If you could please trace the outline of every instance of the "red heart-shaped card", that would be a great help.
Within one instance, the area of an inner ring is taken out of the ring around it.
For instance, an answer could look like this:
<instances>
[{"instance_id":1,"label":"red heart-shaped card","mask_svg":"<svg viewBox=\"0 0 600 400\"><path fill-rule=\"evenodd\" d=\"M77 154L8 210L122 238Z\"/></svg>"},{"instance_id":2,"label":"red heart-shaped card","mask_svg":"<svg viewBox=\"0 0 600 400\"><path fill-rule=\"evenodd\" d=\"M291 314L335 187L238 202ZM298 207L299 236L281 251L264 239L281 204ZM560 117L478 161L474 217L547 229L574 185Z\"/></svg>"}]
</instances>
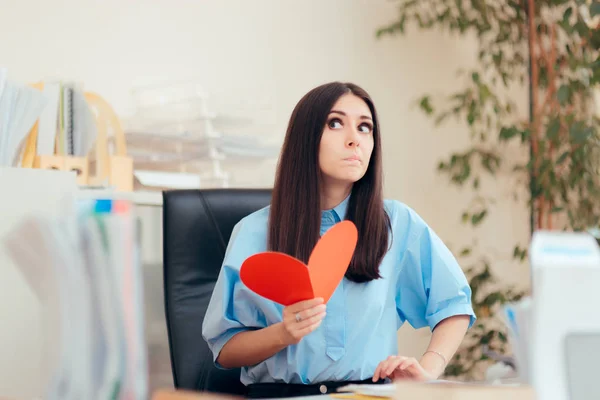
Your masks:
<instances>
[{"instance_id":1,"label":"red heart-shaped card","mask_svg":"<svg viewBox=\"0 0 600 400\"><path fill-rule=\"evenodd\" d=\"M266 298L285 306L318 297L322 297L327 302L344 276L351 260L358 240L358 235L355 225L350 221L342 221L334 226L318 241L309 258L308 266L294 257L278 252L264 252L248 257L241 266L240 277L243 283L254 292Z\"/></svg>"}]
</instances>

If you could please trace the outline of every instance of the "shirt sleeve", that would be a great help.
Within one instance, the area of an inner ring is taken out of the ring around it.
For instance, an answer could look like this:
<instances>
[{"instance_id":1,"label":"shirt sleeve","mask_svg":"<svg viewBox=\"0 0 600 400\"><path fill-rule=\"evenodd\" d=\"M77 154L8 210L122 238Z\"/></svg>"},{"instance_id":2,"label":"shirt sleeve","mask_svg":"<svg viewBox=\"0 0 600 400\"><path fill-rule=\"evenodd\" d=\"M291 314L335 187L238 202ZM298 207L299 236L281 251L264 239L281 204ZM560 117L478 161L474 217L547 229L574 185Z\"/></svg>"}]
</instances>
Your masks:
<instances>
[{"instance_id":1,"label":"shirt sleeve","mask_svg":"<svg viewBox=\"0 0 600 400\"><path fill-rule=\"evenodd\" d=\"M242 262L251 254L254 247L252 238L248 238L241 221L233 230L226 252L223 263L211 297L203 323L202 332L204 338L213 354L213 359L217 368L226 369L216 362L217 358L225 344L236 334L247 330L264 328L266 324L264 315L256 305L255 296L241 282L239 272Z\"/></svg>"},{"instance_id":2,"label":"shirt sleeve","mask_svg":"<svg viewBox=\"0 0 600 400\"><path fill-rule=\"evenodd\" d=\"M456 259L442 241L426 223L420 219L416 234L410 235L412 239L407 245L405 251L401 253L400 270L398 277L396 301L398 314L402 321L407 321L416 329L428 326L433 330L438 323L447 318L458 315L470 315L470 328L476 319L471 300L471 289L465 276Z\"/></svg>"}]
</instances>

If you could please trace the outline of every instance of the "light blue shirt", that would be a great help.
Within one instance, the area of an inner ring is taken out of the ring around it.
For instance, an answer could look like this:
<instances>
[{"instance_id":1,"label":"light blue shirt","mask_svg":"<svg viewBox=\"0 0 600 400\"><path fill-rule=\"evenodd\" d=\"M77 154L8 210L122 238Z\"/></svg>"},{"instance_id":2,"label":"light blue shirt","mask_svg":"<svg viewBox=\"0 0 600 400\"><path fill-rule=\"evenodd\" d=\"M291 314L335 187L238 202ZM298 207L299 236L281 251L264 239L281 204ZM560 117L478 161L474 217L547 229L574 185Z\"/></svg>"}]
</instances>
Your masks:
<instances>
[{"instance_id":1,"label":"light blue shirt","mask_svg":"<svg viewBox=\"0 0 600 400\"><path fill-rule=\"evenodd\" d=\"M406 320L416 329L427 326L432 329L443 319L456 315L471 315L470 326L476 321L471 302L471 291L465 276L453 255L440 239L416 212L399 201L386 200L384 204L391 221L393 243L380 265L380 279L364 283L355 283L344 278L326 305L327 313L321 325L297 344L289 346L270 358L256 365L242 368L241 379L242 384L274 382L311 384L326 381L364 380L372 377L378 364L389 356L397 354L397 331ZM281 321L283 307L254 293L241 282L239 272L242 263L249 256L267 250L267 239L269 206L242 219L234 228L220 273L203 324L203 336L216 359L226 342L241 331L263 328ZM349 197L333 209L322 212L321 235L345 216Z\"/></svg>"}]
</instances>

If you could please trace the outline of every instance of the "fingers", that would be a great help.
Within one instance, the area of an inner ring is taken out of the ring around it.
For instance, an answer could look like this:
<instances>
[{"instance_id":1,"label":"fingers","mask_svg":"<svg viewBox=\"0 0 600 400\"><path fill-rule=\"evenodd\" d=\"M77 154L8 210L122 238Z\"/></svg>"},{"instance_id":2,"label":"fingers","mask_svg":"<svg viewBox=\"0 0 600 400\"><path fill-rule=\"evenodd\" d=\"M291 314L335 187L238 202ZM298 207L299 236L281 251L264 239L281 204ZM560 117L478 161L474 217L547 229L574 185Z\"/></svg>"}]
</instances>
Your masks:
<instances>
[{"instance_id":1,"label":"fingers","mask_svg":"<svg viewBox=\"0 0 600 400\"><path fill-rule=\"evenodd\" d=\"M374 381L372 382L377 382L379 380L379 376L381 367L381 362L376 368L375 372L374 372L372 380Z\"/></svg>"},{"instance_id":2,"label":"fingers","mask_svg":"<svg viewBox=\"0 0 600 400\"><path fill-rule=\"evenodd\" d=\"M320 308L321 311L317 312L317 313L307 317L302 316L302 318L297 324L296 329L301 330L305 328L321 322L325 317L326 313L324 306L322 309ZM311 313L313 312L315 311L311 311ZM320 307L322 306L317 306ZM313 310L315 309L310 309Z\"/></svg>"},{"instance_id":3,"label":"fingers","mask_svg":"<svg viewBox=\"0 0 600 400\"><path fill-rule=\"evenodd\" d=\"M384 379L391 375L393 372L403 360L403 358L395 357L396 356L391 356L384 361L379 364L376 369L373 376L373 381L375 382L381 379Z\"/></svg>"},{"instance_id":4,"label":"fingers","mask_svg":"<svg viewBox=\"0 0 600 400\"><path fill-rule=\"evenodd\" d=\"M297 303L287 307L283 311L283 320L289 323L303 323L299 328L303 328L316 322L315 316L320 316L320 320L324 317L324 313L327 305L323 304L323 298L317 298Z\"/></svg>"},{"instance_id":5,"label":"fingers","mask_svg":"<svg viewBox=\"0 0 600 400\"><path fill-rule=\"evenodd\" d=\"M383 378L386 378L392 375L394 372L402 362L403 361L403 357L394 357L392 360L388 361L388 363L385 369L383 369Z\"/></svg>"},{"instance_id":6,"label":"fingers","mask_svg":"<svg viewBox=\"0 0 600 400\"><path fill-rule=\"evenodd\" d=\"M320 319L316 322L311 324L305 327L298 330L297 333L299 337L304 337L318 328L322 322L322 319Z\"/></svg>"},{"instance_id":7,"label":"fingers","mask_svg":"<svg viewBox=\"0 0 600 400\"><path fill-rule=\"evenodd\" d=\"M403 371L407 369L412 366L414 366L419 363L418 362L416 359L412 358L407 358L400 363L398 367L399 370Z\"/></svg>"},{"instance_id":8,"label":"fingers","mask_svg":"<svg viewBox=\"0 0 600 400\"><path fill-rule=\"evenodd\" d=\"M284 321L284 327L286 331L288 336L292 338L291 344L297 343L305 336L312 332L320 326L324 317L325 313L323 312L308 319L303 321L298 322L290 320Z\"/></svg>"},{"instance_id":9,"label":"fingers","mask_svg":"<svg viewBox=\"0 0 600 400\"><path fill-rule=\"evenodd\" d=\"M327 307L323 304L295 313L291 313L290 316L291 317L296 321L296 316L300 317L300 321L297 322L302 322L306 320L310 320L313 317L321 314L325 312Z\"/></svg>"},{"instance_id":10,"label":"fingers","mask_svg":"<svg viewBox=\"0 0 600 400\"><path fill-rule=\"evenodd\" d=\"M323 304L324 300L323 298L316 298L312 299L296 303L287 307L287 309L290 313L294 313L294 314L314 307Z\"/></svg>"},{"instance_id":11,"label":"fingers","mask_svg":"<svg viewBox=\"0 0 600 400\"><path fill-rule=\"evenodd\" d=\"M293 344L299 342L303 337L317 329L320 325L326 314L326 306L323 302L322 297L300 302L284 308L283 313L283 324L286 334L289 339L286 343Z\"/></svg>"},{"instance_id":12,"label":"fingers","mask_svg":"<svg viewBox=\"0 0 600 400\"><path fill-rule=\"evenodd\" d=\"M373 381L376 382L376 381L390 377L397 378L416 376L420 375L420 371L421 371L419 362L415 358L409 357L395 356L391 356L378 365L373 375Z\"/></svg>"}]
</instances>

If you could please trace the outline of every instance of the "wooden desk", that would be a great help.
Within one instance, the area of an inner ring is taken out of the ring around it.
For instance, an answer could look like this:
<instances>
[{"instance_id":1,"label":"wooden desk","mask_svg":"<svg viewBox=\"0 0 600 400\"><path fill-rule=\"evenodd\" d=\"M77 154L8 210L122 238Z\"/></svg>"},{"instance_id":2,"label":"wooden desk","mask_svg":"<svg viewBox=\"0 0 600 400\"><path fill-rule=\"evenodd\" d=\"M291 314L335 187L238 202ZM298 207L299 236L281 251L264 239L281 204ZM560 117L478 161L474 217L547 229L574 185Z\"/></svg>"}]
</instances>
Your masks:
<instances>
[{"instance_id":1,"label":"wooden desk","mask_svg":"<svg viewBox=\"0 0 600 400\"><path fill-rule=\"evenodd\" d=\"M213 393L203 392L196 392L180 390L168 389L160 389L162 390L155 391L152 396L152 400L237 400L242 399L242 397L230 396L217 394Z\"/></svg>"},{"instance_id":2,"label":"wooden desk","mask_svg":"<svg viewBox=\"0 0 600 400\"><path fill-rule=\"evenodd\" d=\"M528 386L513 386L509 385L501 386L495 386L479 384L452 384L440 383L430 384L408 383L398 383L394 399L403 400L423 399L432 400L536 400L534 390ZM152 400L239 400L241 397L219 395L211 393L201 393L171 390L161 390L154 393ZM294 400L337 399L370 400L384 399L350 393L338 393L329 395L301 397L294 398Z\"/></svg>"}]
</instances>

